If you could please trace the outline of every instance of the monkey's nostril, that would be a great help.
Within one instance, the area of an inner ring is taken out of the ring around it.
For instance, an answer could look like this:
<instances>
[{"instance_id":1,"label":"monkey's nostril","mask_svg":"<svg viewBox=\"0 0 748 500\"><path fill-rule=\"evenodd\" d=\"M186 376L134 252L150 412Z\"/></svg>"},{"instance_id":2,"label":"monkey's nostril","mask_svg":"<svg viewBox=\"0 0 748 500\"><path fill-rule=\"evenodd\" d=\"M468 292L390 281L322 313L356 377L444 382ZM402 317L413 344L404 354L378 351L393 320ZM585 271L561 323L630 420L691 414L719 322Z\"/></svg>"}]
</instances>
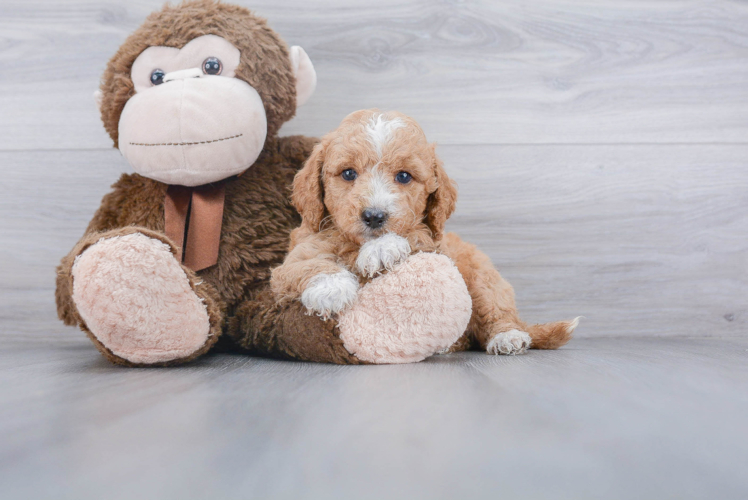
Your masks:
<instances>
[{"instance_id":1,"label":"monkey's nostril","mask_svg":"<svg viewBox=\"0 0 748 500\"><path fill-rule=\"evenodd\" d=\"M366 226L372 229L378 229L383 226L386 221L388 217L387 213L381 210L369 209L365 209L362 213L361 217Z\"/></svg>"}]
</instances>

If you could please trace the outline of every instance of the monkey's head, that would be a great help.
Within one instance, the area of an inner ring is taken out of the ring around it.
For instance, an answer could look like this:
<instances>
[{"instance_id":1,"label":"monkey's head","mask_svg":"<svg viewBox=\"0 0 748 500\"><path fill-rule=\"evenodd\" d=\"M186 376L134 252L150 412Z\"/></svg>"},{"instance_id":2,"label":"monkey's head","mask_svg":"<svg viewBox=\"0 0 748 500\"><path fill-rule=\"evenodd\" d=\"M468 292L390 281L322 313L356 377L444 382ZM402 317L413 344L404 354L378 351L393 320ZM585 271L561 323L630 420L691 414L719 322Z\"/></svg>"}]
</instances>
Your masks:
<instances>
[{"instance_id":1,"label":"monkey's head","mask_svg":"<svg viewBox=\"0 0 748 500\"><path fill-rule=\"evenodd\" d=\"M288 47L266 23L245 8L218 3L213 0L196 0L173 6L167 5L160 11L154 13L128 38L109 62L103 77L97 99L106 131L136 172L164 183L194 186L217 181L243 172L255 162L268 139L276 135L282 124L294 116L296 110L314 91L316 76L312 63L301 47Z\"/></svg>"}]
</instances>

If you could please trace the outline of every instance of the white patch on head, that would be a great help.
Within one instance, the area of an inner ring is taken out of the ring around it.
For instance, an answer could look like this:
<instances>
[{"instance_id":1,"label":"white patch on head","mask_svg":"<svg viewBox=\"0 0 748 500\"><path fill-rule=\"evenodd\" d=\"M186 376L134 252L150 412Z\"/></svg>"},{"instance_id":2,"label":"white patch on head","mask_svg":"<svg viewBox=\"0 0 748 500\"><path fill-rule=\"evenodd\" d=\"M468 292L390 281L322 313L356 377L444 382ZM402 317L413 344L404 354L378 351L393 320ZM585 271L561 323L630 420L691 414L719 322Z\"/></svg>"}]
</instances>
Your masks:
<instances>
[{"instance_id":1,"label":"white patch on head","mask_svg":"<svg viewBox=\"0 0 748 500\"><path fill-rule=\"evenodd\" d=\"M346 270L333 274L320 274L314 277L308 284L301 297L301 302L310 312L314 312L324 319L328 319L332 314L336 314L355 302L359 286L359 282L355 275Z\"/></svg>"},{"instance_id":2,"label":"white patch on head","mask_svg":"<svg viewBox=\"0 0 748 500\"><path fill-rule=\"evenodd\" d=\"M406 239L398 235L391 233L387 233L381 237L368 241L361 246L356 263L356 267L363 276L371 277L383 270L391 270L395 265L404 260L410 255L411 247Z\"/></svg>"},{"instance_id":3,"label":"white patch on head","mask_svg":"<svg viewBox=\"0 0 748 500\"><path fill-rule=\"evenodd\" d=\"M381 210L389 214L397 213L397 202L399 198L399 194L395 192L392 185L378 168L378 165L375 165L368 180L366 200L367 204L366 208L377 209Z\"/></svg>"},{"instance_id":4,"label":"white patch on head","mask_svg":"<svg viewBox=\"0 0 748 500\"><path fill-rule=\"evenodd\" d=\"M524 353L530 346L531 342L531 338L529 334L519 330L514 329L509 331L496 334L489 342L486 349L487 353L491 354L514 355Z\"/></svg>"},{"instance_id":5,"label":"white patch on head","mask_svg":"<svg viewBox=\"0 0 748 500\"><path fill-rule=\"evenodd\" d=\"M381 158L383 153L384 148L390 140L394 131L405 126L403 119L397 118L390 120L385 119L382 114L374 114L370 119L366 126L366 131L368 135L368 139L373 146L378 157Z\"/></svg>"}]
</instances>

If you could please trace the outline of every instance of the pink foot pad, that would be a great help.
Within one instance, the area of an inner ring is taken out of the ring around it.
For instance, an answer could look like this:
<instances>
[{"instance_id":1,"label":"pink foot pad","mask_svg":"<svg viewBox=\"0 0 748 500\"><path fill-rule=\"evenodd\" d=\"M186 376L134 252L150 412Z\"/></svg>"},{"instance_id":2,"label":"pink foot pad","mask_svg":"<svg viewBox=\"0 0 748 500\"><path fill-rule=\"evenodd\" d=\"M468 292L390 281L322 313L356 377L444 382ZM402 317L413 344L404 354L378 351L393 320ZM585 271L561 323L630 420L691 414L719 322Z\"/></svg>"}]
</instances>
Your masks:
<instances>
[{"instance_id":1,"label":"pink foot pad","mask_svg":"<svg viewBox=\"0 0 748 500\"><path fill-rule=\"evenodd\" d=\"M210 332L209 316L205 305L192 289L188 278L167 244L139 233L100 240L77 257L73 269L73 298L79 313L94 336L112 353L133 363L159 363L187 357L205 344Z\"/></svg>"},{"instance_id":2,"label":"pink foot pad","mask_svg":"<svg viewBox=\"0 0 748 500\"><path fill-rule=\"evenodd\" d=\"M375 363L407 363L419 361L449 347L465 332L472 312L472 302L463 278L449 258L443 255L430 253L420 253L411 256L392 271L374 279L360 290L356 303L340 315L338 324L341 338L346 349L360 359Z\"/></svg>"}]
</instances>

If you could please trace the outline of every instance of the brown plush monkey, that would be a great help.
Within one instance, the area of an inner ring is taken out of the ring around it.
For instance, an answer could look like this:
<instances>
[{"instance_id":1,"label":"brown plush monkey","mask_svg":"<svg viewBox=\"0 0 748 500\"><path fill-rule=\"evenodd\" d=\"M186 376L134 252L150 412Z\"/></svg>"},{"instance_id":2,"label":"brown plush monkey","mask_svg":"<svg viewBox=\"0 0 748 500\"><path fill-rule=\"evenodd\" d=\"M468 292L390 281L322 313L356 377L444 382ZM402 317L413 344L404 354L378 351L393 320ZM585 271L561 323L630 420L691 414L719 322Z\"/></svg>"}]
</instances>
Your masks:
<instances>
[{"instance_id":1,"label":"brown plush monkey","mask_svg":"<svg viewBox=\"0 0 748 500\"><path fill-rule=\"evenodd\" d=\"M283 263L290 232L301 220L289 201L291 182L317 140L299 136L279 138L276 133L314 89L316 77L310 60L299 46L289 48L264 22L243 8L205 0L167 6L151 15L124 43L107 65L97 98L105 128L137 174L123 175L104 198L81 240L58 266L56 298L58 315L68 325L78 325L110 361L128 366L169 365L189 361L208 351L222 336L227 346L270 356L335 363L360 363L360 359L348 352L337 334L335 321L311 316L297 300L277 304L269 288L270 268ZM385 318L372 318L371 328L361 326L364 335L375 335ZM417 344L419 331L411 331Z\"/></svg>"}]
</instances>

